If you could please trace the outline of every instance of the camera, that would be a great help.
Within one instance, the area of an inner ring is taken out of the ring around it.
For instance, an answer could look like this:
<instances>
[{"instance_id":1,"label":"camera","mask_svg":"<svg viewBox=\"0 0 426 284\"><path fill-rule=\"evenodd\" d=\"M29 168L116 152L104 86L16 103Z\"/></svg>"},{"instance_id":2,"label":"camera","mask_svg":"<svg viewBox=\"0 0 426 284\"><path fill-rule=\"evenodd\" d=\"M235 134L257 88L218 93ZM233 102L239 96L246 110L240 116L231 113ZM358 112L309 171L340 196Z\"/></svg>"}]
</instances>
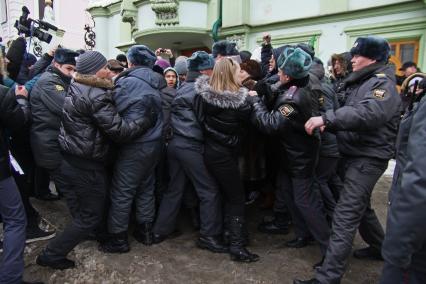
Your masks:
<instances>
[{"instance_id":1,"label":"camera","mask_svg":"<svg viewBox=\"0 0 426 284\"><path fill-rule=\"evenodd\" d=\"M162 48L160 49L160 53L166 53L166 49Z\"/></svg>"},{"instance_id":2,"label":"camera","mask_svg":"<svg viewBox=\"0 0 426 284\"><path fill-rule=\"evenodd\" d=\"M30 12L26 6L22 6L22 14L19 19L15 22L14 27L18 30L18 34L25 34L26 37L31 37L33 36L37 38L41 41L48 43L50 43L52 39L52 35L47 32L50 29L57 32L58 28L57 27L47 22L40 20L35 20L28 17ZM45 30L46 32L42 31Z\"/></svg>"}]
</instances>

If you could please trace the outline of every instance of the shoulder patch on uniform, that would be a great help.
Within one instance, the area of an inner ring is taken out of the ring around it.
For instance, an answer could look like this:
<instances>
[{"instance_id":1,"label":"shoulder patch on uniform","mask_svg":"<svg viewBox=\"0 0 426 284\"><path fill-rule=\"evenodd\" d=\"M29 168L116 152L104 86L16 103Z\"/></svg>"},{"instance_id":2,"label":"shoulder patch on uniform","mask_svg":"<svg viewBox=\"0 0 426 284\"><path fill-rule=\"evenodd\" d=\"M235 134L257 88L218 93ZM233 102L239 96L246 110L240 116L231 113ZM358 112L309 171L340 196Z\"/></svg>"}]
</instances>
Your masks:
<instances>
[{"instance_id":1,"label":"shoulder patch on uniform","mask_svg":"<svg viewBox=\"0 0 426 284\"><path fill-rule=\"evenodd\" d=\"M291 105L287 104L282 105L279 109L278 109L283 116L287 117L291 115L294 111L294 109Z\"/></svg>"},{"instance_id":2,"label":"shoulder patch on uniform","mask_svg":"<svg viewBox=\"0 0 426 284\"><path fill-rule=\"evenodd\" d=\"M378 73L374 75L378 78L386 78L387 77L385 73Z\"/></svg>"},{"instance_id":3,"label":"shoulder patch on uniform","mask_svg":"<svg viewBox=\"0 0 426 284\"><path fill-rule=\"evenodd\" d=\"M64 91L64 87L60 85L55 85L56 90L59 91Z\"/></svg>"},{"instance_id":4,"label":"shoulder patch on uniform","mask_svg":"<svg viewBox=\"0 0 426 284\"><path fill-rule=\"evenodd\" d=\"M386 90L382 89L375 89L373 92L373 96L378 99L383 99L385 96Z\"/></svg>"}]
</instances>

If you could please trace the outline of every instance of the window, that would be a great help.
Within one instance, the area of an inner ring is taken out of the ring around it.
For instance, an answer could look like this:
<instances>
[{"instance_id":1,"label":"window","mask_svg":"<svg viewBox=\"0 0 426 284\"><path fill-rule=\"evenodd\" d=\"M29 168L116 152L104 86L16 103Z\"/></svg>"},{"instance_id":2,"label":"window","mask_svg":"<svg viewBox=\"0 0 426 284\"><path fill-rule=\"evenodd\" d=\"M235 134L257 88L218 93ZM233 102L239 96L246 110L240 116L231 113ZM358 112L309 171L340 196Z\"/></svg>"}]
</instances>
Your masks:
<instances>
[{"instance_id":1,"label":"window","mask_svg":"<svg viewBox=\"0 0 426 284\"><path fill-rule=\"evenodd\" d=\"M2 23L2 24L7 22L7 7L6 0L0 0L0 23Z\"/></svg>"},{"instance_id":2,"label":"window","mask_svg":"<svg viewBox=\"0 0 426 284\"><path fill-rule=\"evenodd\" d=\"M390 60L396 67L397 72L404 62L410 61L418 63L419 45L419 39L416 40L391 41L390 40L391 54L391 58Z\"/></svg>"}]
</instances>

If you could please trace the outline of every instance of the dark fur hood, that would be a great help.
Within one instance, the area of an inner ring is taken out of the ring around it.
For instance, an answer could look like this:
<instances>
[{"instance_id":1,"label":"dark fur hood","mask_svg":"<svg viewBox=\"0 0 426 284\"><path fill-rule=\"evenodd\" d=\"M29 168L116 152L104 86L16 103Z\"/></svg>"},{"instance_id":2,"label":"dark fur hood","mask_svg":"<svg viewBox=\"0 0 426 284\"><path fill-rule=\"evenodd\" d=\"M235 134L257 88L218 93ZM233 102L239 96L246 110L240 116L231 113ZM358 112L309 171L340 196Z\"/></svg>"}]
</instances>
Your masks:
<instances>
[{"instance_id":1,"label":"dark fur hood","mask_svg":"<svg viewBox=\"0 0 426 284\"><path fill-rule=\"evenodd\" d=\"M111 80L99 78L94 75L87 75L76 73L75 77L74 78L75 82L93 87L105 89L109 89L110 90L114 88L113 82Z\"/></svg>"},{"instance_id":2,"label":"dark fur hood","mask_svg":"<svg viewBox=\"0 0 426 284\"><path fill-rule=\"evenodd\" d=\"M245 88L240 88L238 92L225 91L221 92L217 92L213 90L209 84L209 77L205 75L198 77L195 83L195 89L198 94L200 94L205 101L210 104L216 106L220 108L228 108L237 109L242 106L245 102L249 91Z\"/></svg>"}]
</instances>

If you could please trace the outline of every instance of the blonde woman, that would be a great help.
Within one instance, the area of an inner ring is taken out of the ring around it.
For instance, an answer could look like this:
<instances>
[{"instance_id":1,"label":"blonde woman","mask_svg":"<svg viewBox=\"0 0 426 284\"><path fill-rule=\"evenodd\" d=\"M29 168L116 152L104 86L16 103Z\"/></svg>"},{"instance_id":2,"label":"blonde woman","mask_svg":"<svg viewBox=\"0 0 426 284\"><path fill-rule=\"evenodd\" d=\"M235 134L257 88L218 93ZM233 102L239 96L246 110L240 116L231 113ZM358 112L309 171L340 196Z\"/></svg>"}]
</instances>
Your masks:
<instances>
[{"instance_id":1,"label":"blonde woman","mask_svg":"<svg viewBox=\"0 0 426 284\"><path fill-rule=\"evenodd\" d=\"M251 107L246 100L249 90L240 87L238 76L240 67L238 63L228 58L216 61L211 78L204 76L199 77L195 84L195 89L198 94L194 102L194 110L204 130L205 148L204 157L207 167L218 183L225 203L226 225L229 232L229 250L232 260L243 262L253 262L258 260L259 256L251 253L245 249L246 239L244 231L244 218L245 194L238 166L238 153L240 149L241 140L247 127L251 112Z\"/></svg>"}]
</instances>

